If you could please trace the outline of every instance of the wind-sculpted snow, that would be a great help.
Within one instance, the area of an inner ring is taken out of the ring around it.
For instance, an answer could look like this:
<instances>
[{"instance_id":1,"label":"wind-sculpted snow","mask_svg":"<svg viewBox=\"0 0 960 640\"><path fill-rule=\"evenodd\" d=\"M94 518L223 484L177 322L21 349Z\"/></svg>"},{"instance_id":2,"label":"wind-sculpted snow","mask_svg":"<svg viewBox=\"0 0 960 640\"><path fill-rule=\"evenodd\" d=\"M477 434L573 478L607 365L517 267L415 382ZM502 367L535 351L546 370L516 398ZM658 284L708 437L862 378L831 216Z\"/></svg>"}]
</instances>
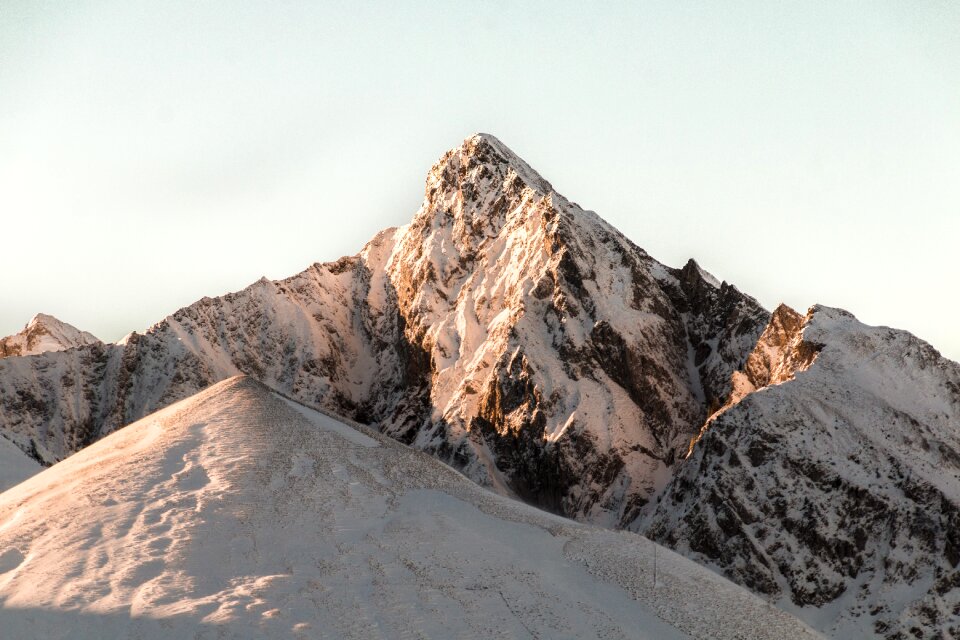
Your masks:
<instances>
[{"instance_id":1,"label":"wind-sculpted snow","mask_svg":"<svg viewBox=\"0 0 960 640\"><path fill-rule=\"evenodd\" d=\"M232 378L119 431L0 496L0 618L3 636L13 638L344 638L729 638L781 639L818 637L800 622L714 574L634 534L609 532L559 518L485 491L438 461L371 431L358 431L328 416L284 400L250 378Z\"/></svg>"},{"instance_id":2,"label":"wind-sculpted snow","mask_svg":"<svg viewBox=\"0 0 960 640\"><path fill-rule=\"evenodd\" d=\"M779 309L742 375L740 399L717 414L663 493L653 512L631 526L695 559L714 566L739 583L768 596L833 637L958 637L960 628L960 366L941 357L931 346L903 331L863 325L844 311L816 306L804 318L785 308Z\"/></svg>"}]
</instances>

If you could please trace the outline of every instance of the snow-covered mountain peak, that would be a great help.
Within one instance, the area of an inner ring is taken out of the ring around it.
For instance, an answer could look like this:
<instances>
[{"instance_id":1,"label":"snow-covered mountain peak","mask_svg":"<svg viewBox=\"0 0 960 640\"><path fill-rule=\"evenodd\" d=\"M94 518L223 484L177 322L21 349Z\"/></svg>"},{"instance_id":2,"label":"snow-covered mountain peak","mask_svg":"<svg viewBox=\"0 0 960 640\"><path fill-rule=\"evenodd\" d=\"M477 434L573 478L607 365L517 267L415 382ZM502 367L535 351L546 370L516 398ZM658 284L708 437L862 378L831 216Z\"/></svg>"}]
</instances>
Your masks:
<instances>
[{"instance_id":1,"label":"snow-covered mountain peak","mask_svg":"<svg viewBox=\"0 0 960 640\"><path fill-rule=\"evenodd\" d=\"M22 331L0 340L0 358L14 356L24 356L37 354L50 351L60 351L80 346L100 343L99 339L87 332L81 331L75 327L58 319L54 316L38 312L29 322Z\"/></svg>"},{"instance_id":2,"label":"snow-covered mountain peak","mask_svg":"<svg viewBox=\"0 0 960 640\"><path fill-rule=\"evenodd\" d=\"M559 196L543 178L492 135L477 134L449 152L429 171L424 202L409 225L379 233L358 255L311 267L289 279L258 282L244 290L198 301L121 343L46 362L0 365L0 425L23 450L38 449L46 462L58 460L137 418L229 376L245 372L295 397L379 426L383 432L435 454L475 480L571 517L612 525L627 523L663 482L707 417L728 396L731 373L741 367L770 316L755 300L724 284L717 287L696 264L684 274L658 262L600 217Z\"/></svg>"},{"instance_id":3,"label":"snow-covered mountain peak","mask_svg":"<svg viewBox=\"0 0 960 640\"><path fill-rule=\"evenodd\" d=\"M459 147L453 149L443 156L434 169L451 163L455 166L484 165L504 175L514 174L529 187L547 195L553 190L550 183L546 180L524 160L496 137L487 133L476 133L466 138Z\"/></svg>"},{"instance_id":4,"label":"snow-covered mountain peak","mask_svg":"<svg viewBox=\"0 0 960 640\"><path fill-rule=\"evenodd\" d=\"M388 270L406 316L417 328L417 333L426 333L445 317L473 276L489 281L487 299L493 295L498 314L506 305L518 310L523 292L517 285L527 277L538 277L550 259L551 248L557 244L547 236L555 236L559 215L556 203L563 201L546 181L500 141L488 134L475 134L443 155L428 173L424 201L410 224L399 230Z\"/></svg>"},{"instance_id":5,"label":"snow-covered mountain peak","mask_svg":"<svg viewBox=\"0 0 960 640\"><path fill-rule=\"evenodd\" d=\"M61 460L141 417L232 376L244 373L295 399L356 419L445 461L473 480L574 519L645 531L842 637L919 635L914 628L958 635L960 603L960 368L908 333L865 325L843 310L814 305L805 316L782 304L771 315L749 296L690 261L680 270L661 264L601 218L557 194L548 182L493 136L477 134L445 154L427 175L425 200L409 225L381 232L356 255L314 265L283 281L262 279L241 291L202 299L114 345L95 344L36 357L0 359L0 432L19 449L48 464Z\"/></svg>"},{"instance_id":6,"label":"snow-covered mountain peak","mask_svg":"<svg viewBox=\"0 0 960 640\"><path fill-rule=\"evenodd\" d=\"M835 339L851 333L862 333L871 327L861 322L851 313L843 309L816 304L809 308L803 323L803 331L807 341L827 347L831 336ZM896 331L890 328L891 332Z\"/></svg>"},{"instance_id":7,"label":"snow-covered mountain peak","mask_svg":"<svg viewBox=\"0 0 960 640\"><path fill-rule=\"evenodd\" d=\"M488 134L476 134L465 139L461 145L446 152L428 172L423 205L413 220L413 226L456 226L460 235L467 233L495 233L506 224L507 218L529 212L522 204L527 201L551 201L556 196L551 185L524 161L496 138Z\"/></svg>"},{"instance_id":8,"label":"snow-covered mountain peak","mask_svg":"<svg viewBox=\"0 0 960 640\"><path fill-rule=\"evenodd\" d=\"M727 396L730 374L742 365L767 319L767 314L753 299L718 281L693 263L686 273L660 264L604 220L553 191L551 185L497 139L480 133L445 154L428 174L425 200L411 224L398 230L387 266L389 297L395 296L408 340L422 357L418 370L429 391L430 423L389 432L428 450L435 450L474 478L570 515L591 513L604 522L617 523L644 502L702 424L708 408ZM592 478L569 486L571 477Z\"/></svg>"},{"instance_id":9,"label":"snow-covered mountain peak","mask_svg":"<svg viewBox=\"0 0 960 640\"><path fill-rule=\"evenodd\" d=\"M55 326L61 322L58 319L51 315L40 312L40 313L35 314L25 327L30 328L39 325L47 324L48 325Z\"/></svg>"}]
</instances>

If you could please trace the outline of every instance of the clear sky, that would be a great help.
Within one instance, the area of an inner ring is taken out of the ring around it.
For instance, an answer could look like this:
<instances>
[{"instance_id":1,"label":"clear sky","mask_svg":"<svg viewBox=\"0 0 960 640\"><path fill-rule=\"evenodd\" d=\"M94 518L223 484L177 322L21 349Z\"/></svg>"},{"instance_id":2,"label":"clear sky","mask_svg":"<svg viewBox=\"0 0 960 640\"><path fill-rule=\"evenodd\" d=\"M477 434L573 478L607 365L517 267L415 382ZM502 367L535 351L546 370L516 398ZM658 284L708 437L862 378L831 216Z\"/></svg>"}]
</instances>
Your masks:
<instances>
[{"instance_id":1,"label":"clear sky","mask_svg":"<svg viewBox=\"0 0 960 640\"><path fill-rule=\"evenodd\" d=\"M108 341L145 328L195 299L242 288L261 276L285 278L312 263L354 253L381 228L409 222L422 197L425 172L442 153L476 130L497 135L572 200L599 213L661 261L680 267L688 257L772 307L782 300L801 310L816 302L847 308L866 322L909 329L960 361L960 266L960 2L575 2L82 2L1 2L0 13L0 336L15 332L38 310L55 315Z\"/></svg>"}]
</instances>

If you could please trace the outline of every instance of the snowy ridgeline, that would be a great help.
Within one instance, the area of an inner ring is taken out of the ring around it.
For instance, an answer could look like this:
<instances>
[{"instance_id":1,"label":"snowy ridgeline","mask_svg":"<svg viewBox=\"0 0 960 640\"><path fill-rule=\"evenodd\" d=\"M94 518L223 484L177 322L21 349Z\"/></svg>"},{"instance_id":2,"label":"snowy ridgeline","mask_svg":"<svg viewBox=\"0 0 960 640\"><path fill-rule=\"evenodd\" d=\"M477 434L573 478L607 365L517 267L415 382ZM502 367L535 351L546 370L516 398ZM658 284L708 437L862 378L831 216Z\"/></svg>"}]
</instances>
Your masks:
<instances>
[{"instance_id":1,"label":"snowy ridgeline","mask_svg":"<svg viewBox=\"0 0 960 640\"><path fill-rule=\"evenodd\" d=\"M250 378L232 378L123 429L0 496L0 619L4 637L139 638L381 637L718 638L819 638L793 617L789 616L722 578L637 535L582 526L485 491L435 459L371 432L363 432L278 396Z\"/></svg>"}]
</instances>

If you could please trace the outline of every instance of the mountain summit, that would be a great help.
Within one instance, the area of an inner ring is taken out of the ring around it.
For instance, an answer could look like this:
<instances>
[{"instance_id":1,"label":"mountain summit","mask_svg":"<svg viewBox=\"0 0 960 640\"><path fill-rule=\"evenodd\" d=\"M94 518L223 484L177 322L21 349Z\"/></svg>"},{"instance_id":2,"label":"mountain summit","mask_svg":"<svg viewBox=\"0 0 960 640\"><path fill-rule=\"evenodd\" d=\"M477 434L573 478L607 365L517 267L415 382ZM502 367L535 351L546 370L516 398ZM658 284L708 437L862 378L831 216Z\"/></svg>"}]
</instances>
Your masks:
<instances>
[{"instance_id":1,"label":"mountain summit","mask_svg":"<svg viewBox=\"0 0 960 640\"><path fill-rule=\"evenodd\" d=\"M702 426L709 404L726 396L730 375L743 364L769 316L755 301L730 286L660 264L591 211L570 202L494 137L478 134L444 156L428 175L425 199L411 224L399 230L386 268L404 324L405 339L422 355L426 410L413 419L385 424L385 430L458 466L477 481L502 487L555 512L613 525L630 521Z\"/></svg>"},{"instance_id":2,"label":"mountain summit","mask_svg":"<svg viewBox=\"0 0 960 640\"><path fill-rule=\"evenodd\" d=\"M50 315L38 313L30 321L23 330L16 334L0 339L0 358L33 355L53 351L60 351L76 347L95 344L100 342L96 337Z\"/></svg>"}]
</instances>

